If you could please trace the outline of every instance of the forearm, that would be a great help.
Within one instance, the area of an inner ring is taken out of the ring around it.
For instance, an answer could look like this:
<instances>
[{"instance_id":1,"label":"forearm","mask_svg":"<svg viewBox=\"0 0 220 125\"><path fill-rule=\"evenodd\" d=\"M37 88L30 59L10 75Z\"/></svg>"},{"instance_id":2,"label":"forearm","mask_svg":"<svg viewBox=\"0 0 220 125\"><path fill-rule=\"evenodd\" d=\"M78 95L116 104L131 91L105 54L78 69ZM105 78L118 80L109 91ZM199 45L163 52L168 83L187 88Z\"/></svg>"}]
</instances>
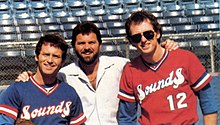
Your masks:
<instances>
[{"instance_id":1,"label":"forearm","mask_svg":"<svg viewBox=\"0 0 220 125\"><path fill-rule=\"evenodd\" d=\"M217 113L213 113L211 114L207 114L203 116L204 120L204 125L217 125L218 124L217 121L217 117L218 119L217 115L218 117Z\"/></svg>"}]
</instances>

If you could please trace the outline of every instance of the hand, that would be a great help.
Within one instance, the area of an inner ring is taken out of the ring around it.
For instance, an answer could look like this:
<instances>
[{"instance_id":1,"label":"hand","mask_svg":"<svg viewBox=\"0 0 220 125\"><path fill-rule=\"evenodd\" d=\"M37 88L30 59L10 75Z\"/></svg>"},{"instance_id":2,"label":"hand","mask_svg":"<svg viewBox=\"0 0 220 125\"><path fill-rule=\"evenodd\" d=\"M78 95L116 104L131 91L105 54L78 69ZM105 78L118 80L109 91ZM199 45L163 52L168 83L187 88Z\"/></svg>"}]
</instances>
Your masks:
<instances>
[{"instance_id":1,"label":"hand","mask_svg":"<svg viewBox=\"0 0 220 125\"><path fill-rule=\"evenodd\" d=\"M14 81L20 82L20 81L24 82L29 80L29 77L33 75L33 72L29 71L26 71L22 72L22 73L18 75L17 79Z\"/></svg>"},{"instance_id":2,"label":"hand","mask_svg":"<svg viewBox=\"0 0 220 125\"><path fill-rule=\"evenodd\" d=\"M165 40L165 41L161 43L161 46L165 48L166 50L170 51L178 49L179 47L177 43L170 39L169 39Z\"/></svg>"},{"instance_id":3,"label":"hand","mask_svg":"<svg viewBox=\"0 0 220 125\"><path fill-rule=\"evenodd\" d=\"M18 118L16 121L15 125L36 125L30 120L29 120Z\"/></svg>"}]
</instances>

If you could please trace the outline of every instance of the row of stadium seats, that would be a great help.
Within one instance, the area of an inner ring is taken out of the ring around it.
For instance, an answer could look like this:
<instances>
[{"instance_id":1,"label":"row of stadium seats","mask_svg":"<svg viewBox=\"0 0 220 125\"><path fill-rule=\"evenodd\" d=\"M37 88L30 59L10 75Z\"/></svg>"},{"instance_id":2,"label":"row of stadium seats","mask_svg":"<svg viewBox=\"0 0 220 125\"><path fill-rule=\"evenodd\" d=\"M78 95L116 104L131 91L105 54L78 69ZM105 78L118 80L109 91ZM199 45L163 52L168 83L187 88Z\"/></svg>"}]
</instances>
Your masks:
<instances>
[{"instance_id":1,"label":"row of stadium seats","mask_svg":"<svg viewBox=\"0 0 220 125\"><path fill-rule=\"evenodd\" d=\"M11 41L27 41L38 40L42 34L50 32L59 32L67 39L71 39L71 30L75 27L77 23L84 21L92 21L100 28L101 32L104 37L112 37L125 36L124 22L130 14L130 13L139 9L143 9L151 11L158 19L163 28L164 34L183 33L198 32L215 31L219 31L219 1L215 0L160 0L162 1L154 0L30 0L0 0L0 42ZM97 13L92 13L93 11Z\"/></svg>"},{"instance_id":2,"label":"row of stadium seats","mask_svg":"<svg viewBox=\"0 0 220 125\"><path fill-rule=\"evenodd\" d=\"M66 23L68 24L57 24L37 25L25 25L17 27L18 26L8 26L0 27L0 40L1 42L8 41L28 41L37 40L43 33L58 32L62 34L66 39L71 39L71 30L77 25L75 24L70 24ZM219 30L219 23L205 23L201 24L190 24L171 26L173 25L164 26L162 27L164 34L184 33L197 32L220 31ZM125 36L124 22L110 22L108 23L100 23L102 26L100 29L101 33L103 37L117 37L121 36L121 37ZM104 24L108 27L103 27ZM97 24L97 26L101 26L99 25Z\"/></svg>"},{"instance_id":3,"label":"row of stadium seats","mask_svg":"<svg viewBox=\"0 0 220 125\"><path fill-rule=\"evenodd\" d=\"M202 3L200 2L196 3L184 2L176 2L180 0L162 0L162 3L167 3L164 1L173 1L166 4L162 4L156 0L149 0L151 1L145 0L140 1L138 0L126 0L122 1L118 0L107 0L103 1L99 0L90 0L86 1L76 0L67 0L66 2L58 1L42 1L24 2L26 1L20 2L13 2L11 3L7 1L0 2L0 15L1 19L24 18L37 18L54 17L58 18L62 17L75 16L90 16L88 15L97 16L109 14L117 14L121 15L126 13L130 13L139 9L143 9L148 10L152 12L158 13L165 12L161 17L166 16L175 16L175 15L182 16L194 15L194 13L206 14L210 14L210 15L218 13L219 2L217 2L210 0L206 3ZM172 13L176 13L174 15Z\"/></svg>"}]
</instances>

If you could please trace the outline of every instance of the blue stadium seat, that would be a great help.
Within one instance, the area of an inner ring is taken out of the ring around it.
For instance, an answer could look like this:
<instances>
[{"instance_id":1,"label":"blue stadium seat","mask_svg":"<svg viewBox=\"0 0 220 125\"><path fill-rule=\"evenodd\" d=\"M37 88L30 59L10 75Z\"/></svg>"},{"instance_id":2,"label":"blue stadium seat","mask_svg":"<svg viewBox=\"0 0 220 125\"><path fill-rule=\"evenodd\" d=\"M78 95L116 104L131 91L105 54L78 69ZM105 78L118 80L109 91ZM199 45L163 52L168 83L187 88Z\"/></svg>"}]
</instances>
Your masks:
<instances>
[{"instance_id":1,"label":"blue stadium seat","mask_svg":"<svg viewBox=\"0 0 220 125\"><path fill-rule=\"evenodd\" d=\"M62 17L64 18L60 18L60 20L61 24L72 23L79 23L80 21L79 22L79 17Z\"/></svg>"},{"instance_id":2,"label":"blue stadium seat","mask_svg":"<svg viewBox=\"0 0 220 125\"><path fill-rule=\"evenodd\" d=\"M17 41L17 35L15 34L0 34L0 42L11 41L9 42Z\"/></svg>"},{"instance_id":3,"label":"blue stadium seat","mask_svg":"<svg viewBox=\"0 0 220 125\"><path fill-rule=\"evenodd\" d=\"M8 20L13 19L13 17L10 11L0 11L0 19L3 20Z\"/></svg>"},{"instance_id":4,"label":"blue stadium seat","mask_svg":"<svg viewBox=\"0 0 220 125\"><path fill-rule=\"evenodd\" d=\"M22 26L23 25L19 26L20 31L21 33L28 32L41 32L41 27L36 25L24 25Z\"/></svg>"},{"instance_id":5,"label":"blue stadium seat","mask_svg":"<svg viewBox=\"0 0 220 125\"><path fill-rule=\"evenodd\" d=\"M179 17L184 17L185 16L184 11L165 11L163 14L165 18Z\"/></svg>"},{"instance_id":6,"label":"blue stadium seat","mask_svg":"<svg viewBox=\"0 0 220 125\"><path fill-rule=\"evenodd\" d=\"M52 16L56 18L69 17L69 13L68 12L64 10L59 10L61 11L54 11L52 12Z\"/></svg>"},{"instance_id":7,"label":"blue stadium seat","mask_svg":"<svg viewBox=\"0 0 220 125\"><path fill-rule=\"evenodd\" d=\"M54 24L46 24L48 25L43 25L42 24L41 29L43 33L48 33L59 32L60 33L64 31L63 26L64 25Z\"/></svg>"},{"instance_id":8,"label":"blue stadium seat","mask_svg":"<svg viewBox=\"0 0 220 125\"><path fill-rule=\"evenodd\" d=\"M100 32L103 38L104 37L109 37L110 35L109 30L105 29L101 29Z\"/></svg>"},{"instance_id":9,"label":"blue stadium seat","mask_svg":"<svg viewBox=\"0 0 220 125\"><path fill-rule=\"evenodd\" d=\"M158 19L159 24L162 26L167 26L171 25L170 19L169 18L166 18L162 19Z\"/></svg>"},{"instance_id":10,"label":"blue stadium seat","mask_svg":"<svg viewBox=\"0 0 220 125\"><path fill-rule=\"evenodd\" d=\"M50 18L44 18L38 19L38 23L41 25L50 24L58 24L59 22L57 18L52 18L54 17Z\"/></svg>"},{"instance_id":11,"label":"blue stadium seat","mask_svg":"<svg viewBox=\"0 0 220 125\"><path fill-rule=\"evenodd\" d=\"M102 4L103 6L102 1L98 0L84 0L87 7L88 6L93 7L102 6Z\"/></svg>"},{"instance_id":12,"label":"blue stadium seat","mask_svg":"<svg viewBox=\"0 0 220 125\"><path fill-rule=\"evenodd\" d=\"M186 9L185 12L185 16L188 17L197 16L201 16L205 15L205 10L199 10L201 9L195 10Z\"/></svg>"},{"instance_id":13,"label":"blue stadium seat","mask_svg":"<svg viewBox=\"0 0 220 125\"><path fill-rule=\"evenodd\" d=\"M209 31L220 31L219 23L208 23L210 24L206 24L200 25L199 29L202 31L208 32Z\"/></svg>"},{"instance_id":14,"label":"blue stadium seat","mask_svg":"<svg viewBox=\"0 0 220 125\"><path fill-rule=\"evenodd\" d=\"M196 17L192 17L192 20L194 24L199 24L210 23L214 22L213 17L209 16L194 16Z\"/></svg>"},{"instance_id":15,"label":"blue stadium seat","mask_svg":"<svg viewBox=\"0 0 220 125\"><path fill-rule=\"evenodd\" d=\"M46 9L42 11L38 11L34 12L33 16L34 14L34 18L38 18L39 19L43 18L47 18L51 17L51 15Z\"/></svg>"},{"instance_id":16,"label":"blue stadium seat","mask_svg":"<svg viewBox=\"0 0 220 125\"><path fill-rule=\"evenodd\" d=\"M164 10L169 11L181 11L185 9L180 5L174 4L166 4L168 5L163 5Z\"/></svg>"},{"instance_id":17,"label":"blue stadium seat","mask_svg":"<svg viewBox=\"0 0 220 125\"><path fill-rule=\"evenodd\" d=\"M25 2L13 2L13 4L12 5L14 10L17 11L22 11L28 9L28 4Z\"/></svg>"},{"instance_id":18,"label":"blue stadium seat","mask_svg":"<svg viewBox=\"0 0 220 125\"><path fill-rule=\"evenodd\" d=\"M153 15L159 19L160 18L164 18L164 14L161 12L152 12Z\"/></svg>"},{"instance_id":19,"label":"blue stadium seat","mask_svg":"<svg viewBox=\"0 0 220 125\"><path fill-rule=\"evenodd\" d=\"M175 26L176 25L181 25L190 24L191 22L191 18L185 17L172 17L174 18L170 18L171 25Z\"/></svg>"},{"instance_id":20,"label":"blue stadium seat","mask_svg":"<svg viewBox=\"0 0 220 125\"><path fill-rule=\"evenodd\" d=\"M39 40L40 37L43 36L43 33L22 33L21 35L21 39L25 41L32 41Z\"/></svg>"},{"instance_id":21,"label":"blue stadium seat","mask_svg":"<svg viewBox=\"0 0 220 125\"><path fill-rule=\"evenodd\" d=\"M10 50L1 52L0 53L2 57L11 57L14 56L12 57L17 56L21 56L21 52L18 50Z\"/></svg>"},{"instance_id":22,"label":"blue stadium seat","mask_svg":"<svg viewBox=\"0 0 220 125\"><path fill-rule=\"evenodd\" d=\"M125 37L126 35L126 33L125 28L112 28L114 29L109 29L110 31L111 36L116 37Z\"/></svg>"},{"instance_id":23,"label":"blue stadium seat","mask_svg":"<svg viewBox=\"0 0 220 125\"><path fill-rule=\"evenodd\" d=\"M46 2L45 4L44 1L33 1L29 3L29 5L33 11L36 11L47 8Z\"/></svg>"},{"instance_id":24,"label":"blue stadium seat","mask_svg":"<svg viewBox=\"0 0 220 125\"><path fill-rule=\"evenodd\" d=\"M214 23L219 23L220 22L219 19L220 21L220 16L218 15L212 15Z\"/></svg>"},{"instance_id":25,"label":"blue stadium seat","mask_svg":"<svg viewBox=\"0 0 220 125\"><path fill-rule=\"evenodd\" d=\"M77 9L78 10L84 8L85 6L83 2L84 1L78 0L66 0L67 5L71 11L71 9Z\"/></svg>"},{"instance_id":26,"label":"blue stadium seat","mask_svg":"<svg viewBox=\"0 0 220 125\"><path fill-rule=\"evenodd\" d=\"M65 31L65 35L66 33L65 38L66 39L72 39L72 31Z\"/></svg>"},{"instance_id":27,"label":"blue stadium seat","mask_svg":"<svg viewBox=\"0 0 220 125\"><path fill-rule=\"evenodd\" d=\"M205 3L205 7L208 9L213 8L219 8L219 2L215 2L211 3L213 2L207 2L209 3Z\"/></svg>"},{"instance_id":28,"label":"blue stadium seat","mask_svg":"<svg viewBox=\"0 0 220 125\"><path fill-rule=\"evenodd\" d=\"M0 11L10 10L10 4L7 2L1 2L0 5Z\"/></svg>"},{"instance_id":29,"label":"blue stadium seat","mask_svg":"<svg viewBox=\"0 0 220 125\"><path fill-rule=\"evenodd\" d=\"M14 25L14 20L10 19L12 20L6 19L8 20L4 19L2 20L0 20L0 26L14 26L15 24Z\"/></svg>"},{"instance_id":30,"label":"blue stadium seat","mask_svg":"<svg viewBox=\"0 0 220 125\"><path fill-rule=\"evenodd\" d=\"M126 10L128 10L129 13L136 12L134 11L142 10L141 5L139 0L125 0L127 1L123 1L124 6Z\"/></svg>"},{"instance_id":31,"label":"blue stadium seat","mask_svg":"<svg viewBox=\"0 0 220 125\"><path fill-rule=\"evenodd\" d=\"M166 34L172 34L177 33L174 31L176 31L174 26L163 26L162 29L163 33Z\"/></svg>"},{"instance_id":32,"label":"blue stadium seat","mask_svg":"<svg viewBox=\"0 0 220 125\"><path fill-rule=\"evenodd\" d=\"M196 3L192 4L193 3L186 3L188 4L184 4L183 7L184 9L189 10L200 10L205 9L205 5L203 4Z\"/></svg>"},{"instance_id":33,"label":"blue stadium seat","mask_svg":"<svg viewBox=\"0 0 220 125\"><path fill-rule=\"evenodd\" d=\"M1 26L0 29L0 33L3 34L14 33L18 32L17 31L15 26Z\"/></svg>"},{"instance_id":34,"label":"blue stadium seat","mask_svg":"<svg viewBox=\"0 0 220 125\"><path fill-rule=\"evenodd\" d=\"M214 0L197 0L198 3L203 4L210 3L214 3Z\"/></svg>"},{"instance_id":35,"label":"blue stadium seat","mask_svg":"<svg viewBox=\"0 0 220 125\"><path fill-rule=\"evenodd\" d=\"M141 0L142 3L150 4L154 3L152 4L157 3L158 3L158 0Z\"/></svg>"},{"instance_id":36,"label":"blue stadium seat","mask_svg":"<svg viewBox=\"0 0 220 125\"><path fill-rule=\"evenodd\" d=\"M93 23L100 29L107 29L107 26L105 22L96 22L98 23Z\"/></svg>"},{"instance_id":37,"label":"blue stadium seat","mask_svg":"<svg viewBox=\"0 0 220 125\"><path fill-rule=\"evenodd\" d=\"M177 25L176 27L175 25L176 32L179 33L184 33L197 32L198 30L198 29L197 25Z\"/></svg>"},{"instance_id":38,"label":"blue stadium seat","mask_svg":"<svg viewBox=\"0 0 220 125\"><path fill-rule=\"evenodd\" d=\"M219 15L219 8L209 8L205 10L205 14L210 16Z\"/></svg>"},{"instance_id":39,"label":"blue stadium seat","mask_svg":"<svg viewBox=\"0 0 220 125\"><path fill-rule=\"evenodd\" d=\"M52 9L57 9L64 8L65 7L64 2L60 1L54 1L50 0L49 2L48 0L49 7Z\"/></svg>"},{"instance_id":40,"label":"blue stadium seat","mask_svg":"<svg viewBox=\"0 0 220 125\"><path fill-rule=\"evenodd\" d=\"M18 26L23 25L37 25L37 23L38 23L36 19L30 18L32 19L17 19L16 21Z\"/></svg>"},{"instance_id":41,"label":"blue stadium seat","mask_svg":"<svg viewBox=\"0 0 220 125\"><path fill-rule=\"evenodd\" d=\"M84 16L80 17L80 21L85 22L85 21L96 22L100 22L101 20L102 19L98 16L94 16L90 15L92 16Z\"/></svg>"},{"instance_id":42,"label":"blue stadium seat","mask_svg":"<svg viewBox=\"0 0 220 125\"><path fill-rule=\"evenodd\" d=\"M195 4L196 3L195 0L179 0L179 1L181 5L190 4Z\"/></svg>"},{"instance_id":43,"label":"blue stadium seat","mask_svg":"<svg viewBox=\"0 0 220 125\"><path fill-rule=\"evenodd\" d=\"M127 13L127 12L126 8L121 7L123 6L117 6L119 7L114 7L108 8L110 14L115 15L121 15Z\"/></svg>"},{"instance_id":44,"label":"blue stadium seat","mask_svg":"<svg viewBox=\"0 0 220 125\"><path fill-rule=\"evenodd\" d=\"M103 22L114 21L118 21L122 20L121 16L119 15L114 15L108 14L110 15L103 15L102 18Z\"/></svg>"},{"instance_id":45,"label":"blue stadium seat","mask_svg":"<svg viewBox=\"0 0 220 125\"><path fill-rule=\"evenodd\" d=\"M107 10L103 8L94 8L90 9L90 14L96 16L102 16L108 14Z\"/></svg>"},{"instance_id":46,"label":"blue stadium seat","mask_svg":"<svg viewBox=\"0 0 220 125\"><path fill-rule=\"evenodd\" d=\"M126 13L122 15L121 14L121 18L122 22L125 22L127 19L131 14L132 13Z\"/></svg>"},{"instance_id":47,"label":"blue stadium seat","mask_svg":"<svg viewBox=\"0 0 220 125\"><path fill-rule=\"evenodd\" d=\"M158 5L156 6L147 6L147 8L143 9L149 11L153 13L156 12L156 13L160 13L164 11L164 8Z\"/></svg>"},{"instance_id":48,"label":"blue stadium seat","mask_svg":"<svg viewBox=\"0 0 220 125\"><path fill-rule=\"evenodd\" d=\"M107 28L111 29L118 28L124 28L124 24L125 26L124 22L116 21L113 22L113 21L109 22L106 22L107 26Z\"/></svg>"},{"instance_id":49,"label":"blue stadium seat","mask_svg":"<svg viewBox=\"0 0 220 125\"><path fill-rule=\"evenodd\" d=\"M83 9L77 10L74 9L74 11L72 8L70 16L77 16L75 17L87 16L88 15L87 11Z\"/></svg>"},{"instance_id":50,"label":"blue stadium seat","mask_svg":"<svg viewBox=\"0 0 220 125\"><path fill-rule=\"evenodd\" d=\"M60 18L60 20L61 24L72 23L79 23L80 22L78 17L62 17L64 18Z\"/></svg>"},{"instance_id":51,"label":"blue stadium seat","mask_svg":"<svg viewBox=\"0 0 220 125\"><path fill-rule=\"evenodd\" d=\"M67 31L72 31L75 27L77 24L65 23L67 24L63 24L64 30Z\"/></svg>"},{"instance_id":52,"label":"blue stadium seat","mask_svg":"<svg viewBox=\"0 0 220 125\"><path fill-rule=\"evenodd\" d=\"M114 6L121 5L121 1L119 0L104 0L104 4L110 7L110 6Z\"/></svg>"},{"instance_id":53,"label":"blue stadium seat","mask_svg":"<svg viewBox=\"0 0 220 125\"><path fill-rule=\"evenodd\" d=\"M155 7L159 5L160 2L157 0L141 0L141 3L144 8L151 6Z\"/></svg>"}]
</instances>

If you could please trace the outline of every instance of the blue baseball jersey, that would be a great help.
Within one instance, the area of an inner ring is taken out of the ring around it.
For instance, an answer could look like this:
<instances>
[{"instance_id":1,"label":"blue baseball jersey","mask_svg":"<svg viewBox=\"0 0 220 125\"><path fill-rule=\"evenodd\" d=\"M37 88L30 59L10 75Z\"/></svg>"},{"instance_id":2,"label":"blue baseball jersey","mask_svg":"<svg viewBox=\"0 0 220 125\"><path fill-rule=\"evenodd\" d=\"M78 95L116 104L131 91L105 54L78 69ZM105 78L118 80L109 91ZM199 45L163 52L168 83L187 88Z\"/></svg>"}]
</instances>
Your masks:
<instances>
[{"instance_id":1,"label":"blue baseball jersey","mask_svg":"<svg viewBox=\"0 0 220 125\"><path fill-rule=\"evenodd\" d=\"M63 82L58 82L53 86L49 88L38 84L31 76L29 82L17 82L10 85L1 97L0 102L0 111L1 115L4 115L14 119L13 122L18 118L30 119L34 123L38 125L58 125L65 124L76 125L84 123L87 120L83 112L81 101L79 97L74 88Z\"/></svg>"}]
</instances>

